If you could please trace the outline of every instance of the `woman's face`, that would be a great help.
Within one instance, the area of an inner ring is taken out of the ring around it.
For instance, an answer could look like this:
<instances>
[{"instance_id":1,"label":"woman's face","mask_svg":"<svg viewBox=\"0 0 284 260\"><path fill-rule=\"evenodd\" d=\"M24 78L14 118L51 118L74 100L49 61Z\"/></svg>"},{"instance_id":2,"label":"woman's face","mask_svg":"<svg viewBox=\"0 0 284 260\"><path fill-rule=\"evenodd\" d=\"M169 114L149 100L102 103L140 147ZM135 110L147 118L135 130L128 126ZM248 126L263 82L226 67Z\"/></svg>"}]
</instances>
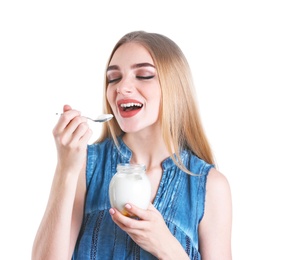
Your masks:
<instances>
[{"instance_id":1,"label":"woman's face","mask_svg":"<svg viewBox=\"0 0 284 260\"><path fill-rule=\"evenodd\" d=\"M116 119L122 130L127 133L140 131L148 127L156 125L158 120L161 95L161 90L157 73L152 59L149 53L142 45L135 43L126 43L119 47L114 54L110 62L107 72L108 85L107 88L107 98Z\"/></svg>"}]
</instances>

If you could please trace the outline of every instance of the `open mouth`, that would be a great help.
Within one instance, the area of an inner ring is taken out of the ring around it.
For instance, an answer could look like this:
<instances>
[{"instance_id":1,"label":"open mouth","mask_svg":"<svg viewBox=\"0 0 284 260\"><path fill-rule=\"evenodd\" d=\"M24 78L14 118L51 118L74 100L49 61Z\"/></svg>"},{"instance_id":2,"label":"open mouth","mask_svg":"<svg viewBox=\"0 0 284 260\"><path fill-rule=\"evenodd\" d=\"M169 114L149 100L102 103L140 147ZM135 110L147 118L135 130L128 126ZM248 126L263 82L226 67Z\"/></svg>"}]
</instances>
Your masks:
<instances>
[{"instance_id":1,"label":"open mouth","mask_svg":"<svg viewBox=\"0 0 284 260\"><path fill-rule=\"evenodd\" d=\"M123 118L129 118L134 116L142 110L143 104L134 100L127 100L129 101L124 100L124 102L122 101L118 102L118 106L120 114Z\"/></svg>"},{"instance_id":2,"label":"open mouth","mask_svg":"<svg viewBox=\"0 0 284 260\"><path fill-rule=\"evenodd\" d=\"M142 104L138 103L122 103L124 104L120 104L120 109L124 111L125 112L136 110L140 109L144 106Z\"/></svg>"}]
</instances>

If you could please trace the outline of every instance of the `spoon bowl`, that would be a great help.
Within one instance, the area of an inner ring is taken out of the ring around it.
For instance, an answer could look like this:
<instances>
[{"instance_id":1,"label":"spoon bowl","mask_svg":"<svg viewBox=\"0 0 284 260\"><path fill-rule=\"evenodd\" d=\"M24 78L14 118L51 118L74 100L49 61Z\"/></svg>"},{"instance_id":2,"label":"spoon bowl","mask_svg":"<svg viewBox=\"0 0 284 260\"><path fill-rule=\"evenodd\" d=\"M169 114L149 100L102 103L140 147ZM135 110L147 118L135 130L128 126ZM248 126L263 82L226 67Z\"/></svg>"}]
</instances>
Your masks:
<instances>
[{"instance_id":1,"label":"spoon bowl","mask_svg":"<svg viewBox=\"0 0 284 260\"><path fill-rule=\"evenodd\" d=\"M100 123L105 122L110 120L114 117L113 116L112 114L101 114L103 115L99 115L97 118L93 119L89 117L85 117L88 119L94 122L102 122Z\"/></svg>"}]
</instances>

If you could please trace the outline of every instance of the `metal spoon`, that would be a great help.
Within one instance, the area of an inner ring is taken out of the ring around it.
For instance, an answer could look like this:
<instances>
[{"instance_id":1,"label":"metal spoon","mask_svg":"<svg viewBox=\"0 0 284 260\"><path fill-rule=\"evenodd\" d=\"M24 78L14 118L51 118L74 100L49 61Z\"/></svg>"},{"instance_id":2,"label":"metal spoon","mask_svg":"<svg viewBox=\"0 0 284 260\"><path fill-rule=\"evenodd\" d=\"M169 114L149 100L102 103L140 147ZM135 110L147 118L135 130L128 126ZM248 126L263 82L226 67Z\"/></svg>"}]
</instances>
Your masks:
<instances>
[{"instance_id":1,"label":"metal spoon","mask_svg":"<svg viewBox=\"0 0 284 260\"><path fill-rule=\"evenodd\" d=\"M102 114L103 115L99 115L97 118L93 119L89 117L85 116L84 117L94 122L102 122L100 123L105 122L110 120L114 117L113 116L112 114ZM60 113L56 113L56 115L61 115Z\"/></svg>"},{"instance_id":2,"label":"metal spoon","mask_svg":"<svg viewBox=\"0 0 284 260\"><path fill-rule=\"evenodd\" d=\"M92 121L97 122L105 122L110 120L114 117L113 116L112 114L103 114L97 117L98 118L93 119L89 117L84 116L86 117L84 118L86 118Z\"/></svg>"}]
</instances>

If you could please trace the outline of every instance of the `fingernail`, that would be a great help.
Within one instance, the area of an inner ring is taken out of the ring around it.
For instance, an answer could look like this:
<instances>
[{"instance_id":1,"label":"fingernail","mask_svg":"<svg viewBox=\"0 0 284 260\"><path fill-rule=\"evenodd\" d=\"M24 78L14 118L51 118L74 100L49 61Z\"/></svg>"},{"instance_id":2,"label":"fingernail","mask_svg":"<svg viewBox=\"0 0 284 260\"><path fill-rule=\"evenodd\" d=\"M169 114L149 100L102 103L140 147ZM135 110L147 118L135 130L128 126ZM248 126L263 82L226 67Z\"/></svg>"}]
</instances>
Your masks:
<instances>
[{"instance_id":1,"label":"fingernail","mask_svg":"<svg viewBox=\"0 0 284 260\"><path fill-rule=\"evenodd\" d=\"M115 212L115 211L112 207L109 211L109 212L112 216Z\"/></svg>"},{"instance_id":2,"label":"fingernail","mask_svg":"<svg viewBox=\"0 0 284 260\"><path fill-rule=\"evenodd\" d=\"M125 207L125 208L130 209L131 209L131 205L130 204L126 204Z\"/></svg>"}]
</instances>

